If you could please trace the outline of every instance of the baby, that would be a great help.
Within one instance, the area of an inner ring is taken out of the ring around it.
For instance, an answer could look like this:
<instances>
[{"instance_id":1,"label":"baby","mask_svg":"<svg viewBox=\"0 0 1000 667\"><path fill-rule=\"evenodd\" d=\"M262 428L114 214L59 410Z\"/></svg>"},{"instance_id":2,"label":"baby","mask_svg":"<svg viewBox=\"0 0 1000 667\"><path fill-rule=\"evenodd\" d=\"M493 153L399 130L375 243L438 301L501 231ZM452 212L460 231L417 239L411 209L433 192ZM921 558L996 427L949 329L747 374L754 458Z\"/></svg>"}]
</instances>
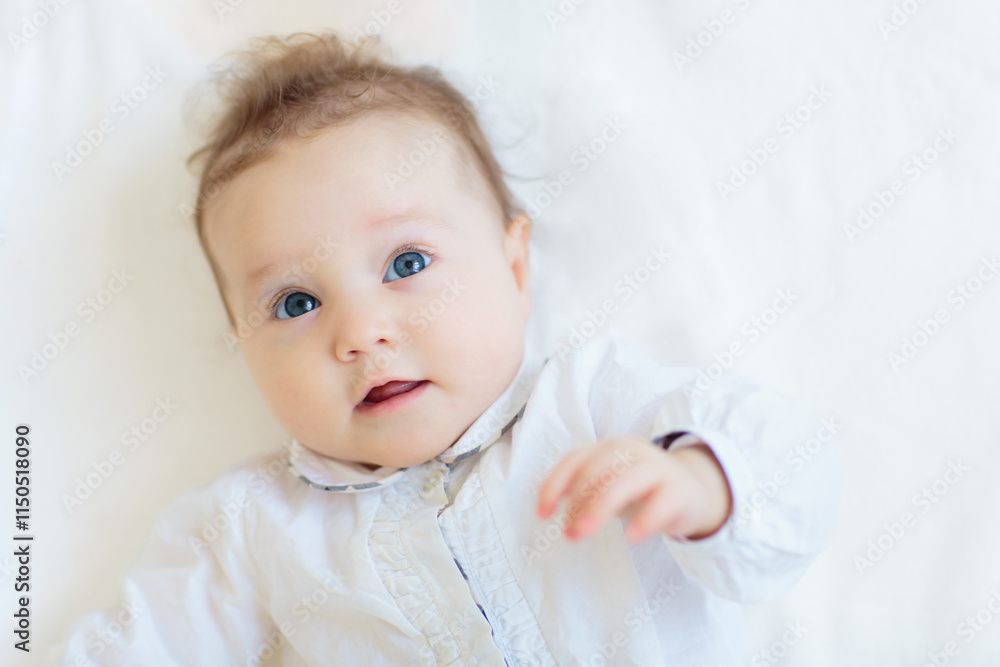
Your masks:
<instances>
[{"instance_id":1,"label":"baby","mask_svg":"<svg viewBox=\"0 0 1000 667\"><path fill-rule=\"evenodd\" d=\"M209 143L194 156L205 160L196 211L198 232L232 325L257 385L276 418L292 437L291 447L235 465L209 486L190 490L163 512L148 548L125 582L122 609L86 615L72 629L63 664L244 666L276 660L285 665L572 665L725 666L750 661L741 605L777 598L794 584L830 539L840 475L830 446L803 463L795 448L830 435L790 400L731 379L696 386L697 370L661 367L627 343L602 337L548 356L525 342L530 307L529 244L532 222L515 203L470 104L432 68L393 68L365 49L351 49L331 34L263 40L222 82L226 105Z\"/></svg>"}]
</instances>

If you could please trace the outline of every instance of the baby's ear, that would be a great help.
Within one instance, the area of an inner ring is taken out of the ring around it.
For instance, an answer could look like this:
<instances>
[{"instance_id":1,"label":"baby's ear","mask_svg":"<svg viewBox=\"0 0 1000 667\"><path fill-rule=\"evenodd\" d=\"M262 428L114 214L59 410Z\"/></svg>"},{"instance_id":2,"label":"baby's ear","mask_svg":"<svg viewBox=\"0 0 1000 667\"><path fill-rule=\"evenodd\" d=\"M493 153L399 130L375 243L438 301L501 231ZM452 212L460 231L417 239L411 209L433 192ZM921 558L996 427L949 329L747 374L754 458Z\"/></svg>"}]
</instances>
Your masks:
<instances>
[{"instance_id":1,"label":"baby's ear","mask_svg":"<svg viewBox=\"0 0 1000 667\"><path fill-rule=\"evenodd\" d=\"M527 319L530 309L530 290L529 245L532 226L532 221L526 214L521 213L514 216L507 225L504 237L504 245L505 253L519 290L525 299L525 318Z\"/></svg>"},{"instance_id":2,"label":"baby's ear","mask_svg":"<svg viewBox=\"0 0 1000 667\"><path fill-rule=\"evenodd\" d=\"M505 251L508 259L512 264L515 259L522 257L524 262L527 263L529 252L529 244L532 227L532 221L525 213L519 213L512 217L505 229Z\"/></svg>"}]
</instances>

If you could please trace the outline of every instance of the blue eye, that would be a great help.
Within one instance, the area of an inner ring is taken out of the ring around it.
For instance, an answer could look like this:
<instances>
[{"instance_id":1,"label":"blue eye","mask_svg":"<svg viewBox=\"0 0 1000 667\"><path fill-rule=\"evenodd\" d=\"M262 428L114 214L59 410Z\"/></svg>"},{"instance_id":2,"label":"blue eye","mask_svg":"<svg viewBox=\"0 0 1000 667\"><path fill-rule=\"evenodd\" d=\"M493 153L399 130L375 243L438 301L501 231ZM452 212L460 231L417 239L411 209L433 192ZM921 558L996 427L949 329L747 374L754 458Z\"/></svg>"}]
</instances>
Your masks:
<instances>
[{"instance_id":1,"label":"blue eye","mask_svg":"<svg viewBox=\"0 0 1000 667\"><path fill-rule=\"evenodd\" d=\"M299 292L293 292L282 298L277 305L275 312L275 316L279 319L289 319L297 317L320 306L319 300L305 293Z\"/></svg>"},{"instance_id":2,"label":"blue eye","mask_svg":"<svg viewBox=\"0 0 1000 667\"><path fill-rule=\"evenodd\" d=\"M423 253L412 251L408 251L400 254L392 261L385 275L384 282L388 282L407 277L416 273L424 269L431 262L430 257Z\"/></svg>"}]
</instances>

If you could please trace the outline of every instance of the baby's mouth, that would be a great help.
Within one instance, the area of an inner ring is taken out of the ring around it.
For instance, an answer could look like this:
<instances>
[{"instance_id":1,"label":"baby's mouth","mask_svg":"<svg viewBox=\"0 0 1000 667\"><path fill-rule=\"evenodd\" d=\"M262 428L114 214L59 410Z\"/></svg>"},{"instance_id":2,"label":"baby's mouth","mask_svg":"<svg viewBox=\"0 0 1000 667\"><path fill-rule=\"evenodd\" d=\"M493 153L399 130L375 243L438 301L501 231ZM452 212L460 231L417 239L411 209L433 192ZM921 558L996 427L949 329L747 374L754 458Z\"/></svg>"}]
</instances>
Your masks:
<instances>
[{"instance_id":1,"label":"baby's mouth","mask_svg":"<svg viewBox=\"0 0 1000 667\"><path fill-rule=\"evenodd\" d=\"M359 407L364 407L376 404L389 399L393 397L413 390L422 384L427 381L391 381L382 385L372 388L359 404Z\"/></svg>"}]
</instances>

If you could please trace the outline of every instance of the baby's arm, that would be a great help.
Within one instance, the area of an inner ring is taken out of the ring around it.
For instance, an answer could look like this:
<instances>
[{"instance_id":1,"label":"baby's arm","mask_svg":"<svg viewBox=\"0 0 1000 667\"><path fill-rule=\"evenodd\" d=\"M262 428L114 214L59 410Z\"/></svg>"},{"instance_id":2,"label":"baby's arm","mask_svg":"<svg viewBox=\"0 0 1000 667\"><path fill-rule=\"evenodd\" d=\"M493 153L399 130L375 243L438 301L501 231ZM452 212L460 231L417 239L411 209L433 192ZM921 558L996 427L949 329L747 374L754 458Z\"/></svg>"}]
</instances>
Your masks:
<instances>
[{"instance_id":1,"label":"baby's arm","mask_svg":"<svg viewBox=\"0 0 1000 667\"><path fill-rule=\"evenodd\" d=\"M254 519L244 513L253 508L233 511L233 494L240 490L218 482L212 486L188 490L161 513L141 558L125 577L119 607L92 612L74 621L67 644L58 647L62 665L217 665L245 664L250 649L256 650L268 634L278 632L259 597L251 557L243 547L243 524ZM225 528L205 530L214 524Z\"/></svg>"},{"instance_id":2,"label":"baby's arm","mask_svg":"<svg viewBox=\"0 0 1000 667\"><path fill-rule=\"evenodd\" d=\"M722 597L748 603L776 598L789 589L828 542L832 532L841 473L830 440L838 425L827 422L824 426L791 400L755 385L723 377L703 391L692 391L695 370L661 368L630 350L611 345L594 365L605 370L593 390L592 409L605 415L595 421L598 443L573 450L557 464L539 492L539 515L549 517L562 497L568 498L568 537L578 538L595 531L603 520L617 514L632 519L625 534L636 541L649 532L659 532L685 573ZM652 441L680 435L665 451ZM620 436L621 431L641 435Z\"/></svg>"}]
</instances>

